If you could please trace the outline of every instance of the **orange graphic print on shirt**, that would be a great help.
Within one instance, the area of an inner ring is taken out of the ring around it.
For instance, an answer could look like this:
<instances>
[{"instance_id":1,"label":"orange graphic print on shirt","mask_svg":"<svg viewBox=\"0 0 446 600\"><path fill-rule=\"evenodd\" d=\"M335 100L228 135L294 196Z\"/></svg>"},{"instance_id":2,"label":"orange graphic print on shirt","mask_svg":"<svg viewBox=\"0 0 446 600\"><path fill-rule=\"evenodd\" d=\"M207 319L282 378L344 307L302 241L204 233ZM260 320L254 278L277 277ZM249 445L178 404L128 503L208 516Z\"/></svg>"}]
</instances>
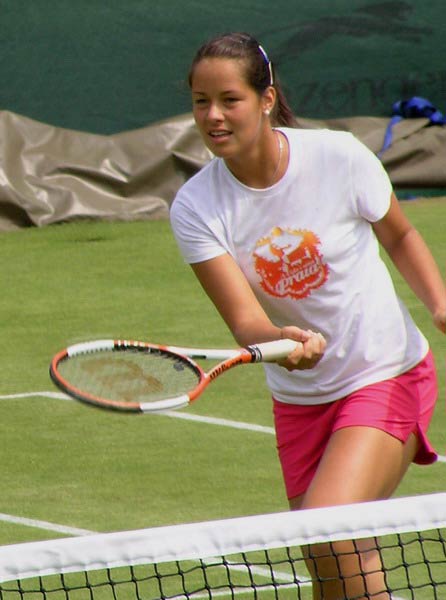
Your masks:
<instances>
[{"instance_id":1,"label":"orange graphic print on shirt","mask_svg":"<svg viewBox=\"0 0 446 600\"><path fill-rule=\"evenodd\" d=\"M320 242L319 238L311 231L305 230L284 229L277 227L272 230L270 235L258 241L254 252L255 268L261 279L261 286L268 293L277 297L289 297L301 299L309 296L313 290L322 286L328 277L329 270L327 265L323 262L323 258L318 249Z\"/></svg>"}]
</instances>

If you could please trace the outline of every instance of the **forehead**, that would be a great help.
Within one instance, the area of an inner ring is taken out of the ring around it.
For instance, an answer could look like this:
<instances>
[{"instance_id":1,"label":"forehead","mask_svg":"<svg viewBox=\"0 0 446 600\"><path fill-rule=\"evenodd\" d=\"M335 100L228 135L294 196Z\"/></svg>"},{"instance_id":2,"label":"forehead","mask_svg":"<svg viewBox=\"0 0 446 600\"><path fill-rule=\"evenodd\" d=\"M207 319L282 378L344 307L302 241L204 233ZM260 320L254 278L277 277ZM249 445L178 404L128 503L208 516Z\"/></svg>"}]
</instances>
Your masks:
<instances>
[{"instance_id":1,"label":"forehead","mask_svg":"<svg viewBox=\"0 0 446 600\"><path fill-rule=\"evenodd\" d=\"M224 58L202 58L195 66L192 74L191 83L192 91L198 93L210 87L214 88L217 87L221 89L232 89L242 87L248 87L245 74L245 65L243 60Z\"/></svg>"}]
</instances>

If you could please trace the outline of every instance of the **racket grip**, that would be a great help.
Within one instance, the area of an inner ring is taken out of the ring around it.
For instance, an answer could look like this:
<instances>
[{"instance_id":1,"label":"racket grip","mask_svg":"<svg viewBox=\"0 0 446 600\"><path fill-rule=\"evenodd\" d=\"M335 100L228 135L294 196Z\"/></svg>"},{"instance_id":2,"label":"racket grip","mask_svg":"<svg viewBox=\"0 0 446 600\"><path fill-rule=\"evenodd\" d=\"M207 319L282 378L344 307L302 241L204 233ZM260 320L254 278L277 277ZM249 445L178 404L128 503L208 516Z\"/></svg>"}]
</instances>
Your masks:
<instances>
[{"instance_id":1,"label":"racket grip","mask_svg":"<svg viewBox=\"0 0 446 600\"><path fill-rule=\"evenodd\" d=\"M270 342L261 343L249 347L261 354L260 357L256 362L273 362L287 357L297 346L299 342L289 339L283 339Z\"/></svg>"}]
</instances>

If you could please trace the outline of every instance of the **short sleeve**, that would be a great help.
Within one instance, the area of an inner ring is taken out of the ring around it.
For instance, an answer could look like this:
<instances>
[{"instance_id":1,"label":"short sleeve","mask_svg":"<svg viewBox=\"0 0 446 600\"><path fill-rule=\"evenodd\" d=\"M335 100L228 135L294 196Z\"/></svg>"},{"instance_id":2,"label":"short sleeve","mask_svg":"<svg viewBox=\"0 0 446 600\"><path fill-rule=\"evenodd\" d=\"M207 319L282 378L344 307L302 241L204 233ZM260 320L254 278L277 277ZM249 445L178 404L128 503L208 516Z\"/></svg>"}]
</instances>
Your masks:
<instances>
[{"instance_id":1,"label":"short sleeve","mask_svg":"<svg viewBox=\"0 0 446 600\"><path fill-rule=\"evenodd\" d=\"M194 209L193 205L189 205L187 198L179 194L171 206L170 215L170 221L172 229L181 253L185 261L190 264L196 263L212 259L229 251L222 242L219 241L200 213Z\"/></svg>"},{"instance_id":2,"label":"short sleeve","mask_svg":"<svg viewBox=\"0 0 446 600\"><path fill-rule=\"evenodd\" d=\"M389 209L391 200L392 186L390 179L381 162L364 144L352 136L351 149L351 171L352 181L356 204L359 213L362 217L371 222L375 222L383 218Z\"/></svg>"}]
</instances>

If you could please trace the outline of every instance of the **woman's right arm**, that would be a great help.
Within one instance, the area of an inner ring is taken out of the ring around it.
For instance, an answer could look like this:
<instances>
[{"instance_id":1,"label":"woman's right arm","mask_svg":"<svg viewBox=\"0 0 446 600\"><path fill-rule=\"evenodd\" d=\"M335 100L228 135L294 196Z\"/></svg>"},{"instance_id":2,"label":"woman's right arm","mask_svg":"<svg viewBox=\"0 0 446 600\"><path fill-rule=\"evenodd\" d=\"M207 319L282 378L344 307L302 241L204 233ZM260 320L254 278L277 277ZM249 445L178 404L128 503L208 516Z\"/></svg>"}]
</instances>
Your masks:
<instances>
[{"instance_id":1,"label":"woman's right arm","mask_svg":"<svg viewBox=\"0 0 446 600\"><path fill-rule=\"evenodd\" d=\"M289 369L301 369L312 368L321 358L325 349L325 340L321 335L303 330L293 325L281 328L273 324L258 301L242 271L232 257L228 253L212 259L190 265L204 290L217 309L232 333L237 343L241 346L280 339L286 337L300 342L295 350L282 365Z\"/></svg>"}]
</instances>

